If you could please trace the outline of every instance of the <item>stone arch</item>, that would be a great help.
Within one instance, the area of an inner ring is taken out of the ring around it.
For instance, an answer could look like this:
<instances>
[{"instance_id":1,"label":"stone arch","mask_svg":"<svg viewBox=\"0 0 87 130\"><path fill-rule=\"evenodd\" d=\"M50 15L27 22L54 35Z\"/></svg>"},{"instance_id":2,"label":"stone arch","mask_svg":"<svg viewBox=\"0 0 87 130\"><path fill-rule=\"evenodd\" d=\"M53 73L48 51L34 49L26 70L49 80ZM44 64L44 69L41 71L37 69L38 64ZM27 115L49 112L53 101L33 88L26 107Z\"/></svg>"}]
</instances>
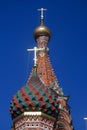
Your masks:
<instances>
[{"instance_id":1,"label":"stone arch","mask_svg":"<svg viewBox=\"0 0 87 130\"><path fill-rule=\"evenodd\" d=\"M66 119L69 124L71 122L70 115L64 111L62 110L61 109L59 113L60 117L64 117L65 121Z\"/></svg>"},{"instance_id":2,"label":"stone arch","mask_svg":"<svg viewBox=\"0 0 87 130\"><path fill-rule=\"evenodd\" d=\"M58 130L72 130L72 128L69 123L65 120L63 119L59 119L56 124L57 124L57 126ZM60 125L59 126L59 124L60 124Z\"/></svg>"}]
</instances>

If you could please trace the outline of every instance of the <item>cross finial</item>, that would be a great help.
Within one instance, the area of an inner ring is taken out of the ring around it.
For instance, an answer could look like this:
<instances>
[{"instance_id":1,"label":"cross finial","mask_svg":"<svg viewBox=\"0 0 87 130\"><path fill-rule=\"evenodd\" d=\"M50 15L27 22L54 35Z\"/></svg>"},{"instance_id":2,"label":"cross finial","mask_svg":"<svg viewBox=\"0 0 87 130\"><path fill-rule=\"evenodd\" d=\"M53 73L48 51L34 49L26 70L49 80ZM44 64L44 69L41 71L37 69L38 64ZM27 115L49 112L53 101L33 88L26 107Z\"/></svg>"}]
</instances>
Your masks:
<instances>
[{"instance_id":1,"label":"cross finial","mask_svg":"<svg viewBox=\"0 0 87 130\"><path fill-rule=\"evenodd\" d=\"M27 51L34 51L34 64L36 67L37 57L37 51L40 51L45 49L43 48L39 48L35 47L31 49L27 49Z\"/></svg>"},{"instance_id":2,"label":"cross finial","mask_svg":"<svg viewBox=\"0 0 87 130\"><path fill-rule=\"evenodd\" d=\"M32 48L34 49L27 49L27 51L34 51L34 65L36 65L37 58L36 55L37 49L38 51L37 47Z\"/></svg>"},{"instance_id":3,"label":"cross finial","mask_svg":"<svg viewBox=\"0 0 87 130\"><path fill-rule=\"evenodd\" d=\"M40 14L41 25L43 25L44 21L44 11L48 10L47 9L41 8L37 10L40 11L40 12L41 16Z\"/></svg>"}]
</instances>

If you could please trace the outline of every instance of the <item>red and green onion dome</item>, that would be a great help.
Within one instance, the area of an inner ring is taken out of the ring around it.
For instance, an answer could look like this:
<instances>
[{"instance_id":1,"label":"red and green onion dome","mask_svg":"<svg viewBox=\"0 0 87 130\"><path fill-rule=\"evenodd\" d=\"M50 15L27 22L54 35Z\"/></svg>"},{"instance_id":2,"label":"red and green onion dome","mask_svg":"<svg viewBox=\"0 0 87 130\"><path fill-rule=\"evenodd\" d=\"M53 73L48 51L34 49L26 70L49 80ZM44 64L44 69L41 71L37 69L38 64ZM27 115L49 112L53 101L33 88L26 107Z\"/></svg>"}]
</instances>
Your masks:
<instances>
[{"instance_id":1,"label":"red and green onion dome","mask_svg":"<svg viewBox=\"0 0 87 130\"><path fill-rule=\"evenodd\" d=\"M37 72L35 71L34 71L31 78L30 77L29 83L28 83L23 87L13 96L10 106L10 111L12 118L13 119L14 119L23 113L23 112L28 111L40 111L44 113L52 116L56 118L58 114L58 105L57 100L56 102L58 96L57 93L50 88L45 87L44 85L38 76Z\"/></svg>"}]
</instances>

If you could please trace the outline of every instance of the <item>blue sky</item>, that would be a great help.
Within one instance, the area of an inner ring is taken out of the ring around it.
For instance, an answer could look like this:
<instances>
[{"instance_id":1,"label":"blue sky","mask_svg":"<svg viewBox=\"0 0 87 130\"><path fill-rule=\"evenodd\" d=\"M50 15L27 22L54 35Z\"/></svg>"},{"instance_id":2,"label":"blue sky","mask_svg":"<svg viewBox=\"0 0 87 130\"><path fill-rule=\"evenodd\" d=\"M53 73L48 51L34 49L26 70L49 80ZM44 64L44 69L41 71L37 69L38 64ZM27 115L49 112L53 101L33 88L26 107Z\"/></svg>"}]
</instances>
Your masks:
<instances>
[{"instance_id":1,"label":"blue sky","mask_svg":"<svg viewBox=\"0 0 87 130\"><path fill-rule=\"evenodd\" d=\"M40 17L37 9L42 7L47 8L45 15L45 25L51 29L52 33L52 37L49 43L50 53L50 59L56 75L61 86L65 94L70 96L69 103L71 107L71 113L75 130L87 130L86 126L87 122L82 119L87 116L87 1L85 0L14 0L10 0L6 1L0 1L0 87L0 100L1 98L0 115L0 129L6 130L10 130L11 124L12 124L10 115L9 111L9 107L12 97L16 92L18 90L25 84L30 73L33 65L33 53L28 53L26 48L32 48L37 45L33 37L33 30L40 24L39 17Z\"/></svg>"}]
</instances>

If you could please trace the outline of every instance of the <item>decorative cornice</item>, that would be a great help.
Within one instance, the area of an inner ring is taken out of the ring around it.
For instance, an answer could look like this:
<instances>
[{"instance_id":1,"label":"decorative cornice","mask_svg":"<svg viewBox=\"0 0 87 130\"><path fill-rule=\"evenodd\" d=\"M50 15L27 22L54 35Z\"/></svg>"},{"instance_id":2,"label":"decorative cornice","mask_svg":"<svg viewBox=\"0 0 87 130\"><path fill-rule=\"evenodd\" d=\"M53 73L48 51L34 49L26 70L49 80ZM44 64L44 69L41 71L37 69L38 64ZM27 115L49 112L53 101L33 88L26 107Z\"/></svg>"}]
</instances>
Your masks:
<instances>
[{"instance_id":1,"label":"decorative cornice","mask_svg":"<svg viewBox=\"0 0 87 130\"><path fill-rule=\"evenodd\" d=\"M24 112L20 115L14 119L13 118L13 123L14 123L18 120L26 116L42 116L47 118L48 119L52 119L50 120L56 121L56 118L53 117L44 113L40 111L26 111Z\"/></svg>"}]
</instances>

